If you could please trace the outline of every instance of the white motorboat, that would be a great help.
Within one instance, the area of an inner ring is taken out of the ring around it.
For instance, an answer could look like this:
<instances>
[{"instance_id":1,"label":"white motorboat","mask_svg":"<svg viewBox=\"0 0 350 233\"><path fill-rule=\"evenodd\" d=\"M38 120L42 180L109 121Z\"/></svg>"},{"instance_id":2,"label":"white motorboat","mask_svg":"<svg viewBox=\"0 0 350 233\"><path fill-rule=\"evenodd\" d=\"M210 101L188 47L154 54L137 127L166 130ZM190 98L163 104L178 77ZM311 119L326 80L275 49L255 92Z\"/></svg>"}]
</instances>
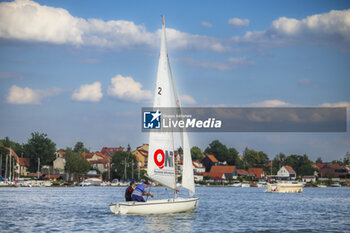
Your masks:
<instances>
[{"instance_id":1,"label":"white motorboat","mask_svg":"<svg viewBox=\"0 0 350 233\"><path fill-rule=\"evenodd\" d=\"M88 179L87 179L83 181L78 185L82 186L100 186L102 182L102 180L97 178L90 178Z\"/></svg>"},{"instance_id":2,"label":"white motorboat","mask_svg":"<svg viewBox=\"0 0 350 233\"><path fill-rule=\"evenodd\" d=\"M243 182L242 181L241 187L245 187L243 188L247 187L250 187L250 183L247 181Z\"/></svg>"},{"instance_id":3,"label":"white motorboat","mask_svg":"<svg viewBox=\"0 0 350 233\"><path fill-rule=\"evenodd\" d=\"M331 184L331 187L342 187L341 184L340 184L336 182L336 183Z\"/></svg>"},{"instance_id":4,"label":"white motorboat","mask_svg":"<svg viewBox=\"0 0 350 233\"><path fill-rule=\"evenodd\" d=\"M295 182L280 182L282 183L268 184L266 192L287 193L301 193L303 190L303 186L301 183Z\"/></svg>"},{"instance_id":5,"label":"white motorboat","mask_svg":"<svg viewBox=\"0 0 350 233\"><path fill-rule=\"evenodd\" d=\"M144 202L125 202L110 204L110 210L116 214L160 214L184 212L193 210L198 206L199 198L177 198L177 190L174 154L174 132L157 132L151 131L149 135L149 148L147 168L147 174L149 178L159 184L174 190L174 198L158 200L151 200ZM168 57L166 45L166 36L164 18L163 16L162 27L162 31L161 46L158 67L156 86L153 107L152 118L151 122L158 120L161 113L158 109L168 107L175 107L177 114L182 115L181 107L171 70ZM182 181L181 186L189 190L190 197L195 193L194 178L190 148L186 131L183 128L179 135L181 139L183 151L183 164Z\"/></svg>"},{"instance_id":6,"label":"white motorboat","mask_svg":"<svg viewBox=\"0 0 350 233\"><path fill-rule=\"evenodd\" d=\"M241 187L242 186L241 182L237 181L235 182L230 186L235 187Z\"/></svg>"},{"instance_id":7,"label":"white motorboat","mask_svg":"<svg viewBox=\"0 0 350 233\"><path fill-rule=\"evenodd\" d=\"M258 188L263 187L267 187L268 185L268 183L266 182L258 182L257 185Z\"/></svg>"}]
</instances>

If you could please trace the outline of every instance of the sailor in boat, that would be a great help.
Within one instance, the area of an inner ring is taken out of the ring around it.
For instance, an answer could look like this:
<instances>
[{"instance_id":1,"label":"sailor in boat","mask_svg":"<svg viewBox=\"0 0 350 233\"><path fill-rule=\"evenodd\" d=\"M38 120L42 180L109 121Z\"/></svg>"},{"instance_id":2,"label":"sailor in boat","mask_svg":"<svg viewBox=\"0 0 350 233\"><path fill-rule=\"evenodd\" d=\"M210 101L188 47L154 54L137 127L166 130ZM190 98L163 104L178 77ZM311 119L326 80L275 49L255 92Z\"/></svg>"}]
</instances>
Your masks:
<instances>
[{"instance_id":1,"label":"sailor in boat","mask_svg":"<svg viewBox=\"0 0 350 233\"><path fill-rule=\"evenodd\" d=\"M139 184L137 185L132 193L132 201L142 202L146 202L145 201L143 197L144 196L151 196L153 198L154 196L150 193L146 191L146 188L148 188L150 184L149 181L146 180L143 184Z\"/></svg>"},{"instance_id":2,"label":"sailor in boat","mask_svg":"<svg viewBox=\"0 0 350 233\"><path fill-rule=\"evenodd\" d=\"M131 181L129 187L126 189L125 194L125 200L128 201L132 201L132 193L136 186L135 181Z\"/></svg>"}]
</instances>

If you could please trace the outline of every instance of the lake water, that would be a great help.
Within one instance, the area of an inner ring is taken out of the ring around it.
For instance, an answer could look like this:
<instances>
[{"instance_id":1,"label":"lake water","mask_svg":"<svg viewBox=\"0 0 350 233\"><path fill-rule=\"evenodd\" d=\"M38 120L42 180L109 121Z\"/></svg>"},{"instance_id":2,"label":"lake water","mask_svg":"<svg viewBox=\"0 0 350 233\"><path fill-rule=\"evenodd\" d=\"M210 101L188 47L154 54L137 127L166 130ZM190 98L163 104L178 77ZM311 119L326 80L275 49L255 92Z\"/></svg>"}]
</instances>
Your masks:
<instances>
[{"instance_id":1,"label":"lake water","mask_svg":"<svg viewBox=\"0 0 350 233\"><path fill-rule=\"evenodd\" d=\"M199 206L194 212L166 215L153 215L143 216L117 215L111 214L108 205L112 202L123 201L125 187L63 187L61 188L0 188L0 232L50 232L54 231L61 232L254 232L258 231L273 232L350 232L350 188L305 188L301 194L290 194L264 193L265 188L202 187L197 187L195 196L200 198ZM157 187L150 190L160 198L167 198L169 193L163 188Z\"/></svg>"}]
</instances>

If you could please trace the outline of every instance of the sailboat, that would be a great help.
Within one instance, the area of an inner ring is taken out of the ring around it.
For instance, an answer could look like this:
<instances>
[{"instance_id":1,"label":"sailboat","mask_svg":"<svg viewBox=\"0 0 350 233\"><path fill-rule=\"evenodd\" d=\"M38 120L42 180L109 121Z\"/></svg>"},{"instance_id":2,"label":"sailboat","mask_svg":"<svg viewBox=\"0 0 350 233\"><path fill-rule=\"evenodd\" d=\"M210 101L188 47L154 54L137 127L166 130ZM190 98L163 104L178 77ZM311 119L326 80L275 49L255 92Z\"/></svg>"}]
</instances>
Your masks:
<instances>
[{"instance_id":1,"label":"sailboat","mask_svg":"<svg viewBox=\"0 0 350 233\"><path fill-rule=\"evenodd\" d=\"M174 158L174 137L173 132L157 132L151 131L149 137L149 146L147 170L147 174L150 179L174 191L174 198L155 200L149 200L145 202L127 202L113 203L109 206L111 211L116 214L157 214L176 213L190 211L194 209L198 206L199 198L192 197L195 192L195 188L192 163L190 151L188 135L184 128L179 134L182 142L183 152L183 160L182 187L188 189L190 197L186 198L178 197L176 187L176 168ZM157 77L153 107L154 110L166 107L175 107L177 113L181 114L181 106L180 102L171 70L166 47L166 37L164 17L162 15L162 30L160 54L159 59Z\"/></svg>"}]
</instances>

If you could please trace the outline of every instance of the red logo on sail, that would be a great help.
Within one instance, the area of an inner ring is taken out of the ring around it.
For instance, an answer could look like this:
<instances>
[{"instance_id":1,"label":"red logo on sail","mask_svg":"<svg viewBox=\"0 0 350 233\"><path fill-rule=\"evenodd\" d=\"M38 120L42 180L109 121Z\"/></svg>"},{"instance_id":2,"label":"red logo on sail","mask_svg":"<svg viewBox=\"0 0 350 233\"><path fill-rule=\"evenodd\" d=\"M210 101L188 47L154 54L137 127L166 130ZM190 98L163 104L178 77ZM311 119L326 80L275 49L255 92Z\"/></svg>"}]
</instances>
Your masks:
<instances>
[{"instance_id":1,"label":"red logo on sail","mask_svg":"<svg viewBox=\"0 0 350 233\"><path fill-rule=\"evenodd\" d=\"M155 151L154 156L154 161L157 166L161 169L165 168L164 167L165 158L165 154L163 150L159 149Z\"/></svg>"}]
</instances>

